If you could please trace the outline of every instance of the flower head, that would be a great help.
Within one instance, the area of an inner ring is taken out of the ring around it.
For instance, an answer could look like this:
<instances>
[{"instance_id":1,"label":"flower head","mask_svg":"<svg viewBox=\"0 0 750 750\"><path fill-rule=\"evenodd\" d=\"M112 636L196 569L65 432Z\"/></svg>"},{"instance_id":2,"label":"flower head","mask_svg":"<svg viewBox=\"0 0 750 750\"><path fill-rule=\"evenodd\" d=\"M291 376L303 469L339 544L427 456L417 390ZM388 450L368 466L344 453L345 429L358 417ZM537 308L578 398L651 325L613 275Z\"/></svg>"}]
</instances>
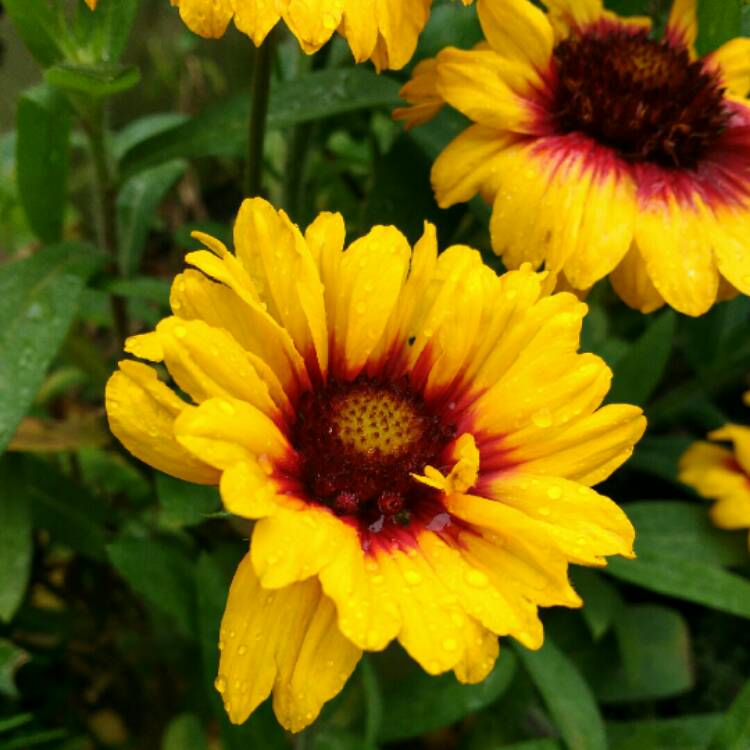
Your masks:
<instances>
[{"instance_id":1,"label":"flower head","mask_svg":"<svg viewBox=\"0 0 750 750\"><path fill-rule=\"evenodd\" d=\"M709 513L716 526L726 529L750 529L750 427L730 424L707 435L712 442L695 442L681 457L679 479L696 490L702 497L716 501ZM725 442L733 444L732 450L713 443Z\"/></svg>"},{"instance_id":2,"label":"flower head","mask_svg":"<svg viewBox=\"0 0 750 750\"><path fill-rule=\"evenodd\" d=\"M190 268L175 278L171 295L172 315L159 323L155 331L129 339L125 348L138 358L162 363L189 403L167 386L150 365L124 360L107 385L106 405L112 431L133 454L157 468L192 482L218 483L227 510L256 521L249 551L234 577L222 626L219 688L232 721L242 722L271 692L279 721L295 732L313 720L323 704L340 690L364 650L382 650L395 638L431 674L453 670L464 683L482 681L498 656L498 635L511 635L529 648L539 648L543 635L537 607L582 605L567 576L568 564L603 565L608 554L632 555L633 528L618 506L592 489L627 459L646 424L639 408L623 405L599 407L610 386L611 372L598 356L577 353L585 306L573 294L541 295L542 276L525 267L498 277L470 247L455 246L438 255L434 228L428 225L413 250L396 228L379 226L344 250L345 227L339 214L321 214L304 233L262 199L244 201L234 231L236 256L211 237L197 234L209 249L186 255Z\"/></svg>"},{"instance_id":3,"label":"flower head","mask_svg":"<svg viewBox=\"0 0 750 750\"><path fill-rule=\"evenodd\" d=\"M312 54L326 44L337 29L346 39L357 62L371 59L378 69L397 69L403 67L412 57L420 33L429 17L432 0L169 0L177 7L184 22L194 32L205 37L221 37L232 19L240 31L249 36L259 46L274 26L282 19L298 40L305 53ZM464 5L469 5L474 0L461 0Z\"/></svg>"},{"instance_id":4,"label":"flower head","mask_svg":"<svg viewBox=\"0 0 750 750\"><path fill-rule=\"evenodd\" d=\"M648 18L622 18L604 9L600 0L546 0L547 14L526 0L479 1L478 10L487 42L470 51L446 48L432 61L420 63L401 95L413 105L394 114L410 126L425 122L447 103L475 121L438 156L431 177L439 203L446 207L480 194L494 206L490 227L493 247L513 269L525 262L546 267L562 284L583 291L608 274L616 291L631 306L649 313L665 303L688 315L701 315L718 299L750 291L750 110L745 97L750 89L750 39L735 39L701 60L695 53L696 25L695 0L675 0L663 39L652 38Z\"/></svg>"}]
</instances>

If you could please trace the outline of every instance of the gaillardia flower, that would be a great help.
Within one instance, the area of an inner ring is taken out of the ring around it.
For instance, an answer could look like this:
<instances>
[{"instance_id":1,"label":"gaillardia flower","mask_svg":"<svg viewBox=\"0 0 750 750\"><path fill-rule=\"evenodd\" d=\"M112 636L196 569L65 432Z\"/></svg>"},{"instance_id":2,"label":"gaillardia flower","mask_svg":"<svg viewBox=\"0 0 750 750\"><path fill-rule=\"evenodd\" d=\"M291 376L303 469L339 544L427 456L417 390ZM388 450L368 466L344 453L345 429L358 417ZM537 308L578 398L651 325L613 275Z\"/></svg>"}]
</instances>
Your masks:
<instances>
[{"instance_id":1,"label":"gaillardia flower","mask_svg":"<svg viewBox=\"0 0 750 750\"><path fill-rule=\"evenodd\" d=\"M533 650L543 643L538 606L581 606L567 576L568 563L604 565L606 555L632 556L633 528L616 504L591 489L626 460L646 426L640 409L625 404L600 407L612 374L600 357L577 353L585 306L573 294L541 295L541 278L527 267L498 277L470 247L455 246L438 255L434 228L429 225L413 249L394 227L377 227L344 250L345 227L339 214L321 214L304 233L262 199L244 201L234 229L235 255L209 236L197 235L209 248L186 256L191 268L175 278L171 295L172 313L151 332L130 339L125 348L137 357L162 364L188 402L167 386L150 365L125 360L107 384L106 405L112 431L133 454L159 469L192 482L217 483L228 511L256 521L248 554L234 576L222 625L218 685L232 722L242 722L271 692L278 720L293 732L310 723L351 674L363 650L382 651L394 638L431 675L453 670L461 682L478 682L490 672L498 653L497 635L510 635Z\"/></svg>"},{"instance_id":2,"label":"gaillardia flower","mask_svg":"<svg viewBox=\"0 0 750 750\"><path fill-rule=\"evenodd\" d=\"M327 43L336 29L346 38L356 61L360 62L371 59L378 70L387 68L396 69L403 67L411 58L416 47L418 37L429 17L432 0L170 0L178 8L183 21L194 32L205 37L221 37L232 19L239 30L249 36L259 46L274 26L282 19L295 36L306 53L311 54ZM473 0L462 0L465 6Z\"/></svg>"},{"instance_id":3,"label":"gaillardia flower","mask_svg":"<svg viewBox=\"0 0 750 750\"><path fill-rule=\"evenodd\" d=\"M584 291L606 275L626 304L648 313L666 303L684 314L701 315L718 299L750 291L750 109L745 98L750 88L750 39L734 39L703 59L697 59L695 0L675 0L663 39L653 39L648 18L621 18L603 8L600 0L545 0L547 14L526 0L480 0L477 8L487 42L472 50L443 49L434 60L422 62L401 94L413 105L394 114L411 126L426 121L446 102L474 121L438 156L431 177L439 204L446 207L480 194L494 205L490 227L493 247L511 269L525 262L544 267L565 286Z\"/></svg>"},{"instance_id":4,"label":"gaillardia flower","mask_svg":"<svg viewBox=\"0 0 750 750\"><path fill-rule=\"evenodd\" d=\"M715 442L727 442L733 444L733 450L704 441L694 443L681 457L679 467L679 479L696 490L702 497L716 501L710 510L711 519L717 527L725 529L750 529L750 427L730 424L709 434L709 439Z\"/></svg>"}]
</instances>

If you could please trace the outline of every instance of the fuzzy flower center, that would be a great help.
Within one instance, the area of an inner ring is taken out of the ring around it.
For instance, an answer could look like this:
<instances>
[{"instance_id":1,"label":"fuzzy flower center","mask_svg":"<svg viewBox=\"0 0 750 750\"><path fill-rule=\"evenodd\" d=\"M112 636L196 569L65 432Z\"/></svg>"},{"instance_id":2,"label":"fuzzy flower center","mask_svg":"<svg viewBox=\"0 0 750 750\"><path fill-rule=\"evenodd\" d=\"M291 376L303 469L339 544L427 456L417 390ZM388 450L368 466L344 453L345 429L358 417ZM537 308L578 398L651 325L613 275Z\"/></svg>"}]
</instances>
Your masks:
<instances>
[{"instance_id":1,"label":"fuzzy flower center","mask_svg":"<svg viewBox=\"0 0 750 750\"><path fill-rule=\"evenodd\" d=\"M426 465L439 466L442 451L455 435L455 429L445 424L429 411L420 395L411 388L407 380L392 381L362 378L350 383L331 382L324 388L305 393L300 400L297 420L293 429L293 444L301 458L303 480L311 500L325 504L340 516L351 516L371 527L385 522L408 525L431 490L412 479L411 473L421 473Z\"/></svg>"},{"instance_id":2,"label":"fuzzy flower center","mask_svg":"<svg viewBox=\"0 0 750 750\"><path fill-rule=\"evenodd\" d=\"M582 132L600 142L615 149L627 160L656 162L666 166L693 167L722 133L729 118L718 74L705 69L701 61L690 61L688 49L671 47L666 41L653 41L646 33L615 29L603 31L598 29L560 41L554 52L559 82L555 108L556 120L561 132Z\"/></svg>"}]
</instances>

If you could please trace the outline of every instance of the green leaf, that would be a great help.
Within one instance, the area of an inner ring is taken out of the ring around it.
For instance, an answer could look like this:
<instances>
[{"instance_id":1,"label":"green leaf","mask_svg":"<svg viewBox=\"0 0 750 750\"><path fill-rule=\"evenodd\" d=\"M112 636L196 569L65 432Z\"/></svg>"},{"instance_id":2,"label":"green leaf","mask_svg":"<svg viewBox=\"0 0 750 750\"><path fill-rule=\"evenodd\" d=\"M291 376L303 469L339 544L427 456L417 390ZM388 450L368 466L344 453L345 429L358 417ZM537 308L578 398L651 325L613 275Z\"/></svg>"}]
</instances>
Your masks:
<instances>
[{"instance_id":1,"label":"green leaf","mask_svg":"<svg viewBox=\"0 0 750 750\"><path fill-rule=\"evenodd\" d=\"M8 732L33 721L33 714L29 713L19 714L6 718L0 719L0 734Z\"/></svg>"},{"instance_id":2,"label":"green leaf","mask_svg":"<svg viewBox=\"0 0 750 750\"><path fill-rule=\"evenodd\" d=\"M95 14L86 14L83 18L91 19L92 43L95 48L96 58L111 61L117 61L124 51L140 4L140 0L99 0L97 6Z\"/></svg>"},{"instance_id":3,"label":"green leaf","mask_svg":"<svg viewBox=\"0 0 750 750\"><path fill-rule=\"evenodd\" d=\"M599 640L610 629L623 605L623 601L616 588L597 572L586 568L573 567L571 571L571 576L575 589L580 595L584 602L582 614L591 633L595 640Z\"/></svg>"},{"instance_id":4,"label":"green leaf","mask_svg":"<svg viewBox=\"0 0 750 750\"><path fill-rule=\"evenodd\" d=\"M432 57L446 47L452 46L464 49L469 49L484 39L475 7L466 8L459 4L451 4L433 7L428 23L420 36L415 60L420 60L427 57Z\"/></svg>"},{"instance_id":5,"label":"green leaf","mask_svg":"<svg viewBox=\"0 0 750 750\"><path fill-rule=\"evenodd\" d=\"M702 561L676 556L659 556L642 552L636 560L626 560L611 557L606 570L610 575L658 593L693 602L734 615L750 618L750 582L739 576Z\"/></svg>"},{"instance_id":6,"label":"green leaf","mask_svg":"<svg viewBox=\"0 0 750 750\"><path fill-rule=\"evenodd\" d=\"M657 605L642 605L625 608L618 616L615 626L622 662L614 669L600 671L601 681L594 686L601 701L613 703L659 699L681 694L692 688L694 682L688 629L684 620L676 611Z\"/></svg>"},{"instance_id":7,"label":"green leaf","mask_svg":"<svg viewBox=\"0 0 750 750\"><path fill-rule=\"evenodd\" d=\"M66 204L71 123L69 108L63 96L47 85L41 84L23 93L19 98L16 117L17 133L16 151L17 177L19 195L30 225L39 238L48 243L58 241L62 235L63 221Z\"/></svg>"},{"instance_id":8,"label":"green leaf","mask_svg":"<svg viewBox=\"0 0 750 750\"><path fill-rule=\"evenodd\" d=\"M567 747L571 750L606 750L607 744L603 721L590 688L572 662L555 645L548 636L541 650L533 652L521 647L515 648L523 664L539 691Z\"/></svg>"},{"instance_id":9,"label":"green leaf","mask_svg":"<svg viewBox=\"0 0 750 750\"><path fill-rule=\"evenodd\" d=\"M652 321L643 335L632 345L624 356L620 358L614 368L613 386L607 399L611 403L629 403L645 405L661 380L670 356L677 318L673 310L666 310Z\"/></svg>"},{"instance_id":10,"label":"green leaf","mask_svg":"<svg viewBox=\"0 0 750 750\"><path fill-rule=\"evenodd\" d=\"M707 504L702 500L700 504L674 501L648 501L627 504L626 511L636 530L635 550L638 555L687 558L718 566L738 566L747 563L747 533L743 531L731 532L715 528L709 518Z\"/></svg>"},{"instance_id":11,"label":"green leaf","mask_svg":"<svg viewBox=\"0 0 750 750\"><path fill-rule=\"evenodd\" d=\"M58 42L62 31L58 22L58 17L48 0L4 0L3 4L19 35L31 53L42 66L47 67L62 57L62 52Z\"/></svg>"},{"instance_id":12,"label":"green leaf","mask_svg":"<svg viewBox=\"0 0 750 750\"><path fill-rule=\"evenodd\" d=\"M367 654L364 654L359 666L359 672L361 676L366 709L365 718L364 744L367 749L375 747L377 737L381 730L384 715L383 696L377 674Z\"/></svg>"},{"instance_id":13,"label":"green leaf","mask_svg":"<svg viewBox=\"0 0 750 750\"><path fill-rule=\"evenodd\" d=\"M140 595L154 608L172 617L178 631L188 637L195 638L195 605L193 567L191 561L175 548L161 539L121 538L109 545L106 550L113 565L134 591Z\"/></svg>"},{"instance_id":14,"label":"green leaf","mask_svg":"<svg viewBox=\"0 0 750 750\"><path fill-rule=\"evenodd\" d=\"M539 739L537 740L531 740L507 745L497 746L496 750L561 750L561 746L556 740L550 739Z\"/></svg>"},{"instance_id":15,"label":"green leaf","mask_svg":"<svg viewBox=\"0 0 750 750\"><path fill-rule=\"evenodd\" d=\"M137 271L150 229L157 209L167 193L187 169L186 161L176 160L144 171L130 178L121 188L117 197L118 235L118 265L122 276L130 276Z\"/></svg>"},{"instance_id":16,"label":"green leaf","mask_svg":"<svg viewBox=\"0 0 750 750\"><path fill-rule=\"evenodd\" d=\"M0 461L0 621L9 622L20 605L24 597L30 574L33 546L31 522L31 510L28 495L25 489L20 463L17 457L6 455Z\"/></svg>"},{"instance_id":17,"label":"green leaf","mask_svg":"<svg viewBox=\"0 0 750 750\"><path fill-rule=\"evenodd\" d=\"M182 714L171 721L162 740L161 750L209 750L203 727L198 717L192 714Z\"/></svg>"},{"instance_id":18,"label":"green leaf","mask_svg":"<svg viewBox=\"0 0 750 750\"><path fill-rule=\"evenodd\" d=\"M384 706L383 713L386 718L380 729L379 742L385 742L407 739L448 726L494 702L509 686L516 669L516 660L509 650L504 650L494 669L484 681L476 685L461 685L452 674L436 677L420 673L388 690L384 696Z\"/></svg>"},{"instance_id":19,"label":"green leaf","mask_svg":"<svg viewBox=\"0 0 750 750\"><path fill-rule=\"evenodd\" d=\"M710 745L710 750L747 750L750 746L750 680L748 680L741 690L727 713L723 718L717 732L714 736Z\"/></svg>"},{"instance_id":20,"label":"green leaf","mask_svg":"<svg viewBox=\"0 0 750 750\"><path fill-rule=\"evenodd\" d=\"M740 35L742 16L742 0L698 0L698 34L697 47L699 54L705 54L714 50L731 39Z\"/></svg>"},{"instance_id":21,"label":"green leaf","mask_svg":"<svg viewBox=\"0 0 750 750\"><path fill-rule=\"evenodd\" d=\"M85 557L95 560L103 560L106 535L104 528L107 513L100 499L92 497L85 489L62 474L47 462L24 455L24 474L27 492L32 504L34 527L44 529L54 541L61 543Z\"/></svg>"},{"instance_id":22,"label":"green leaf","mask_svg":"<svg viewBox=\"0 0 750 750\"><path fill-rule=\"evenodd\" d=\"M0 694L13 697L17 696L17 691L15 683L15 674L19 667L23 665L29 658L27 653L8 640L4 639L0 639ZM6 723L4 731L2 722L0 722L0 733L25 723L20 721L20 717L15 717L17 722L9 727Z\"/></svg>"},{"instance_id":23,"label":"green leaf","mask_svg":"<svg viewBox=\"0 0 750 750\"><path fill-rule=\"evenodd\" d=\"M45 248L30 258L8 264L0 268L0 452L6 447L21 419L26 413L43 380L46 371L56 354L72 322L83 287L82 277L90 274L98 261L93 250L88 246L75 243L64 243Z\"/></svg>"},{"instance_id":24,"label":"green leaf","mask_svg":"<svg viewBox=\"0 0 750 750\"><path fill-rule=\"evenodd\" d=\"M709 715L685 716L675 719L642 720L617 722L608 722L606 726L611 750L706 750L721 717L717 714Z\"/></svg>"},{"instance_id":25,"label":"green leaf","mask_svg":"<svg viewBox=\"0 0 750 750\"><path fill-rule=\"evenodd\" d=\"M268 128L277 129L365 109L395 106L398 102L399 83L386 76L381 76L361 67L310 72L291 81L279 82L273 85L269 105ZM158 164L178 158L192 158L214 156L241 156L245 149L249 111L248 96L241 95L215 105L185 123L166 130L141 142L123 156L122 168L125 175L131 175Z\"/></svg>"},{"instance_id":26,"label":"green leaf","mask_svg":"<svg viewBox=\"0 0 750 750\"><path fill-rule=\"evenodd\" d=\"M160 518L166 525L180 527L195 525L203 522L209 514L213 513L220 509L220 502L217 488L182 481L158 472L156 476L156 488L161 509Z\"/></svg>"},{"instance_id":27,"label":"green leaf","mask_svg":"<svg viewBox=\"0 0 750 750\"><path fill-rule=\"evenodd\" d=\"M125 91L138 84L140 80L140 71L134 66L127 66L114 63L103 63L88 64L65 62L53 66L45 71L45 80L51 85L71 93L80 94L93 98L101 98Z\"/></svg>"},{"instance_id":28,"label":"green leaf","mask_svg":"<svg viewBox=\"0 0 750 750\"><path fill-rule=\"evenodd\" d=\"M54 729L39 732L29 735L12 739L5 742L0 742L0 750L26 750L30 747L47 744L61 740L67 737L67 732L62 729Z\"/></svg>"}]
</instances>

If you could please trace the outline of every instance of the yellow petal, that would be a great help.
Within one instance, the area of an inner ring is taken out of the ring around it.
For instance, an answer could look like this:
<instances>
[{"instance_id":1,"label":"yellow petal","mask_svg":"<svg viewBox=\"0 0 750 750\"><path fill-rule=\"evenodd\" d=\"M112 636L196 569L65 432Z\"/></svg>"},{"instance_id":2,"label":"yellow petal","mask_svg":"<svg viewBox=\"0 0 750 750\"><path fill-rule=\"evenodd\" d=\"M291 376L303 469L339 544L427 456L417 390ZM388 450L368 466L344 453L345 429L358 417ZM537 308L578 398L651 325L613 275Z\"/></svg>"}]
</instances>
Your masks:
<instances>
[{"instance_id":1,"label":"yellow petal","mask_svg":"<svg viewBox=\"0 0 750 750\"><path fill-rule=\"evenodd\" d=\"M747 230L750 220L750 207L731 205L713 207L714 220L711 224L709 230L719 271L726 280L736 289L745 294L750 294L750 237ZM750 60L750 48L747 55Z\"/></svg>"},{"instance_id":2,"label":"yellow petal","mask_svg":"<svg viewBox=\"0 0 750 750\"><path fill-rule=\"evenodd\" d=\"M467 202L479 192L490 203L497 192L500 176L497 159L517 137L512 133L481 125L471 125L459 134L441 153L436 160L432 169L431 180L437 202L441 207L446 208L458 203Z\"/></svg>"},{"instance_id":3,"label":"yellow petal","mask_svg":"<svg viewBox=\"0 0 750 750\"><path fill-rule=\"evenodd\" d=\"M219 476L215 469L189 454L175 439L174 424L176 418L189 406L159 380L156 373L150 366L122 360L119 370L110 377L106 389L106 409L111 431L130 452L144 462L164 472L185 480L203 484L218 484Z\"/></svg>"},{"instance_id":4,"label":"yellow petal","mask_svg":"<svg viewBox=\"0 0 750 750\"><path fill-rule=\"evenodd\" d=\"M651 313L664 305L664 299L654 286L647 272L645 263L637 247L632 246L623 259L610 275L609 279L615 291L626 304L643 313Z\"/></svg>"},{"instance_id":5,"label":"yellow petal","mask_svg":"<svg viewBox=\"0 0 750 750\"><path fill-rule=\"evenodd\" d=\"M333 334L335 351L332 355L335 359L335 373L348 379L355 378L365 365L370 354L376 347L384 331L399 297L407 273L411 251L405 238L395 227L375 227L364 237L355 241L343 255L338 272L337 288L329 291L337 296Z\"/></svg>"},{"instance_id":6,"label":"yellow petal","mask_svg":"<svg viewBox=\"0 0 750 750\"><path fill-rule=\"evenodd\" d=\"M251 551L254 566L264 588L280 588L317 574L339 554L341 539L351 535L352 529L325 508L300 503L298 509L278 508L273 515L258 522L253 532Z\"/></svg>"},{"instance_id":7,"label":"yellow petal","mask_svg":"<svg viewBox=\"0 0 750 750\"><path fill-rule=\"evenodd\" d=\"M373 62L378 70L385 68L400 69L411 59L416 48L418 37L428 19L431 0L379 0L376 4L376 19L379 35L373 57ZM370 17L369 22L374 22Z\"/></svg>"},{"instance_id":8,"label":"yellow petal","mask_svg":"<svg viewBox=\"0 0 750 750\"><path fill-rule=\"evenodd\" d=\"M88 6L92 11L96 9L97 4L97 0L86 0L86 3Z\"/></svg>"},{"instance_id":9,"label":"yellow petal","mask_svg":"<svg viewBox=\"0 0 750 750\"><path fill-rule=\"evenodd\" d=\"M313 579L274 591L262 589L248 554L235 573L221 627L221 658L216 686L225 701L225 707L233 723L241 724L273 690L273 707L279 722L290 731L297 732L314 721L325 702L338 694L358 662L362 652L342 636L336 625L334 605L322 593L317 580Z\"/></svg>"},{"instance_id":10,"label":"yellow petal","mask_svg":"<svg viewBox=\"0 0 750 750\"><path fill-rule=\"evenodd\" d=\"M321 48L331 37L339 25L343 14L344 0L322 0L312 3L307 0L287 0L286 5L282 13L286 24L299 41L304 51L310 54Z\"/></svg>"},{"instance_id":11,"label":"yellow petal","mask_svg":"<svg viewBox=\"0 0 750 750\"><path fill-rule=\"evenodd\" d=\"M602 0L545 0L544 4L547 6L549 17L558 38L564 38L576 29L580 29L597 22L604 13L603 9Z\"/></svg>"},{"instance_id":12,"label":"yellow petal","mask_svg":"<svg viewBox=\"0 0 750 750\"><path fill-rule=\"evenodd\" d=\"M218 38L223 36L229 22L232 18L234 12L230 0L212 0L208 2L204 0L180 0L174 4L178 5L181 18L186 25L195 33L207 38Z\"/></svg>"},{"instance_id":13,"label":"yellow petal","mask_svg":"<svg viewBox=\"0 0 750 750\"><path fill-rule=\"evenodd\" d=\"M425 476L411 474L415 479L447 494L466 491L475 484L479 470L480 456L473 435L465 433L456 440L451 458L455 463L451 471L447 477L442 475L440 471L431 466L425 467Z\"/></svg>"},{"instance_id":14,"label":"yellow petal","mask_svg":"<svg viewBox=\"0 0 750 750\"><path fill-rule=\"evenodd\" d=\"M445 48L438 56L438 90L442 98L476 123L500 130L510 130L520 133L534 133L538 130L537 118L531 102L524 97L533 97L532 84L536 83L536 72L526 64L506 60L493 51L480 49L468 50Z\"/></svg>"},{"instance_id":15,"label":"yellow petal","mask_svg":"<svg viewBox=\"0 0 750 750\"><path fill-rule=\"evenodd\" d=\"M750 428L734 424L729 424L721 428L713 431L709 435L710 439L716 441L729 441L733 443L738 463L747 474L750 475Z\"/></svg>"},{"instance_id":16,"label":"yellow petal","mask_svg":"<svg viewBox=\"0 0 750 750\"><path fill-rule=\"evenodd\" d=\"M211 398L197 407L189 407L183 411L175 422L174 431L179 443L189 451L211 465L223 470L230 468L236 463L261 461L280 462L290 457L292 449L277 425L258 409L245 402L229 398Z\"/></svg>"},{"instance_id":17,"label":"yellow petal","mask_svg":"<svg viewBox=\"0 0 750 750\"><path fill-rule=\"evenodd\" d=\"M244 298L223 284L212 282L200 273L189 270L176 277L172 287L170 302L175 315L186 320L199 319L213 327L226 329L246 351L264 362L275 375L279 385L274 389L269 378L266 379L277 403L282 403L287 395L309 387L309 379L303 359L297 351L288 332L276 322L260 304L248 297Z\"/></svg>"},{"instance_id":18,"label":"yellow petal","mask_svg":"<svg viewBox=\"0 0 750 750\"><path fill-rule=\"evenodd\" d=\"M646 427L646 421L640 409L634 406L613 404L602 408L592 414L576 420L550 435L550 430L537 430L535 435L517 433L508 437L502 446L509 451L508 458L510 462L523 464L522 470L527 473L563 477L591 487L604 480L632 455L634 444L642 437Z\"/></svg>"},{"instance_id":19,"label":"yellow petal","mask_svg":"<svg viewBox=\"0 0 750 750\"><path fill-rule=\"evenodd\" d=\"M280 19L280 14L277 8L277 3L266 0L231 0L235 24L238 29L250 37L257 47L262 43L270 31Z\"/></svg>"},{"instance_id":20,"label":"yellow petal","mask_svg":"<svg viewBox=\"0 0 750 750\"><path fill-rule=\"evenodd\" d=\"M124 350L140 359L144 359L153 362L162 362L164 358L163 348L156 332L150 332L143 334L129 337L125 342Z\"/></svg>"},{"instance_id":21,"label":"yellow petal","mask_svg":"<svg viewBox=\"0 0 750 750\"><path fill-rule=\"evenodd\" d=\"M674 0L665 32L665 37L671 45L687 47L694 54L694 47L698 32L697 23L696 0Z\"/></svg>"},{"instance_id":22,"label":"yellow petal","mask_svg":"<svg viewBox=\"0 0 750 750\"><path fill-rule=\"evenodd\" d=\"M280 506L288 503L287 497L282 494L277 483L268 472L269 463L260 461L247 460L234 464L222 472L220 484L220 491L223 504L227 511L241 517L254 519L263 518L274 514Z\"/></svg>"},{"instance_id":23,"label":"yellow petal","mask_svg":"<svg viewBox=\"0 0 750 750\"><path fill-rule=\"evenodd\" d=\"M363 62L371 57L375 48L378 37L378 27L376 22L377 0L345 0L344 14L340 32L346 37L353 55L356 62Z\"/></svg>"},{"instance_id":24,"label":"yellow petal","mask_svg":"<svg viewBox=\"0 0 750 750\"><path fill-rule=\"evenodd\" d=\"M547 69L551 63L554 41L552 28L544 13L526 0L505 0L500 3L489 0L480 0L478 7L479 18L485 37L495 52L507 59L531 64L540 71Z\"/></svg>"},{"instance_id":25,"label":"yellow petal","mask_svg":"<svg viewBox=\"0 0 750 750\"><path fill-rule=\"evenodd\" d=\"M510 471L482 484L482 489L497 502L475 500L467 506L474 512L462 511L470 522L494 530L502 520L502 514L497 510L496 505L512 508L522 513L538 527L571 562L587 565L603 565L605 556L612 555L633 556L632 547L635 532L625 513L612 501L585 486L569 480L526 474L520 471Z\"/></svg>"},{"instance_id":26,"label":"yellow petal","mask_svg":"<svg viewBox=\"0 0 750 750\"><path fill-rule=\"evenodd\" d=\"M327 373L328 357L328 336L322 284L312 254L297 227L293 225L283 211L277 211L264 199L254 198L243 201L234 229L234 239L238 257L254 280L270 313L290 334L297 350L308 360L316 357L321 374Z\"/></svg>"},{"instance_id":27,"label":"yellow petal","mask_svg":"<svg viewBox=\"0 0 750 750\"><path fill-rule=\"evenodd\" d=\"M464 684L477 684L483 682L493 669L499 653L499 645L497 637L491 632L469 618L466 628L466 639L467 645L462 659L454 666L454 672L458 681Z\"/></svg>"},{"instance_id":28,"label":"yellow petal","mask_svg":"<svg viewBox=\"0 0 750 750\"><path fill-rule=\"evenodd\" d=\"M714 304L717 294L719 277L712 251L712 241L706 219L707 213L701 198L694 193L689 200L680 201L671 192L666 195L641 198L636 227L635 241L645 262L646 271L654 286L670 306L684 314L694 316L702 315Z\"/></svg>"},{"instance_id":29,"label":"yellow petal","mask_svg":"<svg viewBox=\"0 0 750 750\"><path fill-rule=\"evenodd\" d=\"M718 68L722 83L728 90L730 94L744 98L750 91L750 38L743 37L732 39L724 44L705 58L705 66Z\"/></svg>"},{"instance_id":30,"label":"yellow petal","mask_svg":"<svg viewBox=\"0 0 750 750\"><path fill-rule=\"evenodd\" d=\"M158 324L157 331L164 354L165 363L179 387L198 403L213 397L228 397L243 400L254 406L276 422L282 422L281 413L270 394L269 387L255 368L253 361L239 344L225 331L207 325L201 320L185 321L170 316Z\"/></svg>"},{"instance_id":31,"label":"yellow petal","mask_svg":"<svg viewBox=\"0 0 750 750\"><path fill-rule=\"evenodd\" d=\"M438 90L437 60L432 58L420 61L415 67L410 79L401 89L399 93L400 98L408 102L410 106L394 109L392 115L395 120L403 120L407 130L417 125L422 125L434 118L444 106L444 102Z\"/></svg>"}]
</instances>

